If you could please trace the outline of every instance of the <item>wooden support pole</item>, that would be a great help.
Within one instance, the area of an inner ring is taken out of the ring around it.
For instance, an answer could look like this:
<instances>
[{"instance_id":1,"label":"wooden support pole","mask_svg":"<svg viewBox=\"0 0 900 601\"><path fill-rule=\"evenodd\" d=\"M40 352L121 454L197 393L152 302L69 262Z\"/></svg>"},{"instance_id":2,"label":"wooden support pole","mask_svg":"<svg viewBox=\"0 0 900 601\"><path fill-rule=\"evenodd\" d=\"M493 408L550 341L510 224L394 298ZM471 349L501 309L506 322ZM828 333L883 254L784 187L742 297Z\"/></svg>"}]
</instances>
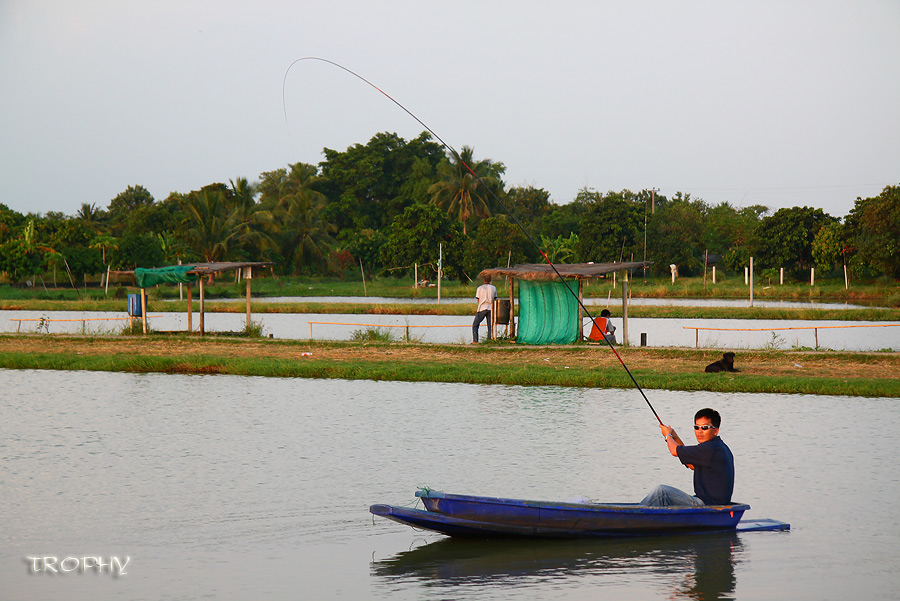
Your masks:
<instances>
[{"instance_id":1,"label":"wooden support pole","mask_svg":"<svg viewBox=\"0 0 900 601\"><path fill-rule=\"evenodd\" d=\"M190 336L193 332L192 325L192 284L188 282L187 287L187 331Z\"/></svg>"},{"instance_id":2,"label":"wooden support pole","mask_svg":"<svg viewBox=\"0 0 900 601\"><path fill-rule=\"evenodd\" d=\"M754 294L754 280L753 259L752 255L749 260L749 277L750 299L750 307L753 307Z\"/></svg>"},{"instance_id":3,"label":"wooden support pole","mask_svg":"<svg viewBox=\"0 0 900 601\"><path fill-rule=\"evenodd\" d=\"M244 277L246 281L246 328L249 334L251 323L251 291L252 267L245 267Z\"/></svg>"},{"instance_id":4,"label":"wooden support pole","mask_svg":"<svg viewBox=\"0 0 900 601\"><path fill-rule=\"evenodd\" d=\"M147 315L147 301L146 290L143 288L141 288L141 307L142 317L143 333L146 334L148 333Z\"/></svg>"},{"instance_id":5,"label":"wooden support pole","mask_svg":"<svg viewBox=\"0 0 900 601\"><path fill-rule=\"evenodd\" d=\"M626 278L622 283L622 305L623 327L623 340L619 343L628 347L628 286L629 284Z\"/></svg>"},{"instance_id":6,"label":"wooden support pole","mask_svg":"<svg viewBox=\"0 0 900 601\"><path fill-rule=\"evenodd\" d=\"M510 303L510 339L515 339L516 335L515 313L514 290L514 285L515 280L513 277L509 277Z\"/></svg>"},{"instance_id":7,"label":"wooden support pole","mask_svg":"<svg viewBox=\"0 0 900 601\"><path fill-rule=\"evenodd\" d=\"M204 278L202 274L199 280L199 333L201 337L205 335L205 301Z\"/></svg>"},{"instance_id":8,"label":"wooden support pole","mask_svg":"<svg viewBox=\"0 0 900 601\"><path fill-rule=\"evenodd\" d=\"M583 317L584 317L583 304L583 279L578 279L578 301L579 301L577 322L579 335L578 336L578 342L584 342L584 336L583 332L584 328Z\"/></svg>"}]
</instances>

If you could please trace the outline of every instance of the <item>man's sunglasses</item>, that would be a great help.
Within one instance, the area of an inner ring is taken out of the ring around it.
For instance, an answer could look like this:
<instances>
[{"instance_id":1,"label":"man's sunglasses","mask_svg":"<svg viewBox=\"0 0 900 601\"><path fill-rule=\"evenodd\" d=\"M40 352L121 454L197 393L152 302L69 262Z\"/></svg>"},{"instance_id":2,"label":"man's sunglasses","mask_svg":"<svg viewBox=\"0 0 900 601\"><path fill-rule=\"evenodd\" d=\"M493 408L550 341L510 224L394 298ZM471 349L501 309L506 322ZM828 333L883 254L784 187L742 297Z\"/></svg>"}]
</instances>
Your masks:
<instances>
[{"instance_id":1,"label":"man's sunglasses","mask_svg":"<svg viewBox=\"0 0 900 601\"><path fill-rule=\"evenodd\" d=\"M715 429L715 426L709 425L694 425L694 429L697 430L704 430Z\"/></svg>"}]
</instances>

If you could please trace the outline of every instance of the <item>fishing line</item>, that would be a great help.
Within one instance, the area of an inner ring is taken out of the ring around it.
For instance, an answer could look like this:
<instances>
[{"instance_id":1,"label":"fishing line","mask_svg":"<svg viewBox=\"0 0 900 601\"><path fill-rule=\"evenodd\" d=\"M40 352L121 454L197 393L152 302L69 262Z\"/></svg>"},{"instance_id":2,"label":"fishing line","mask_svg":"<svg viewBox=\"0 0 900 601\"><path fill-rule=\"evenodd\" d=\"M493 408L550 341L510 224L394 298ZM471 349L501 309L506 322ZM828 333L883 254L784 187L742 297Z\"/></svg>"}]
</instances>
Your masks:
<instances>
[{"instance_id":1,"label":"fishing line","mask_svg":"<svg viewBox=\"0 0 900 601\"><path fill-rule=\"evenodd\" d=\"M320 61L336 67L359 79L383 95L415 120L440 142L456 159L488 192L505 213L511 218L527 238L538 250L543 258L576 301L595 327L600 331L608 345L627 373L660 424L664 424L634 376L606 335L605 331L598 326L594 318L584 304L539 245L515 215L511 213L491 187L486 185L480 176L465 162L457 151L418 117L403 105L369 80L350 69L338 63L322 57L308 56L294 60L286 70L283 80L283 107L286 126L288 123L286 105L286 83L289 72L294 65L302 61Z\"/></svg>"}]
</instances>

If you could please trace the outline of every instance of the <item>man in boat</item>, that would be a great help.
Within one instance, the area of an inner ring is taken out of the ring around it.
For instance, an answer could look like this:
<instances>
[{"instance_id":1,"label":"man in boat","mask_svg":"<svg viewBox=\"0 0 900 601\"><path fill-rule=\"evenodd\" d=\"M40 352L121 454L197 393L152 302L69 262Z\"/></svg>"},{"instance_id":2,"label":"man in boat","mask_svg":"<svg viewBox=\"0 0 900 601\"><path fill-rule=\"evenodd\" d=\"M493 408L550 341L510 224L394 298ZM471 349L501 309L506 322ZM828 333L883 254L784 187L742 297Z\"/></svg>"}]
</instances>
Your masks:
<instances>
[{"instance_id":1,"label":"man in boat","mask_svg":"<svg viewBox=\"0 0 900 601\"><path fill-rule=\"evenodd\" d=\"M660 485L641 501L641 505L656 506L683 505L730 505L734 484L734 461L732 452L718 435L721 418L718 412L708 407L697 412L694 419L694 430L698 444L689 446L679 443L671 426L660 425L670 453L693 471L694 497L672 486Z\"/></svg>"}]
</instances>

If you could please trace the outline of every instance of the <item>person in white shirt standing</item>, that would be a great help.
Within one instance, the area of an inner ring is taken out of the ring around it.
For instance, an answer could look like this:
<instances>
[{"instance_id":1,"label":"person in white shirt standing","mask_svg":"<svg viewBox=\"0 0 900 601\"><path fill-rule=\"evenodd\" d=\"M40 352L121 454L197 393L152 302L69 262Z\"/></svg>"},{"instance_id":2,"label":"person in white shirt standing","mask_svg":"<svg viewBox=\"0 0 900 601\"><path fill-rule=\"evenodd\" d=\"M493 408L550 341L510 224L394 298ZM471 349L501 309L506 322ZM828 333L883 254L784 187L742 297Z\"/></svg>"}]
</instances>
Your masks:
<instances>
[{"instance_id":1,"label":"person in white shirt standing","mask_svg":"<svg viewBox=\"0 0 900 601\"><path fill-rule=\"evenodd\" d=\"M491 284L491 276L485 275L483 278L484 283L476 289L476 294L477 306L475 318L473 324L473 344L478 342L478 329L482 321L487 317L488 339L492 338L491 311L493 303L497 296L497 292L496 287Z\"/></svg>"}]
</instances>

